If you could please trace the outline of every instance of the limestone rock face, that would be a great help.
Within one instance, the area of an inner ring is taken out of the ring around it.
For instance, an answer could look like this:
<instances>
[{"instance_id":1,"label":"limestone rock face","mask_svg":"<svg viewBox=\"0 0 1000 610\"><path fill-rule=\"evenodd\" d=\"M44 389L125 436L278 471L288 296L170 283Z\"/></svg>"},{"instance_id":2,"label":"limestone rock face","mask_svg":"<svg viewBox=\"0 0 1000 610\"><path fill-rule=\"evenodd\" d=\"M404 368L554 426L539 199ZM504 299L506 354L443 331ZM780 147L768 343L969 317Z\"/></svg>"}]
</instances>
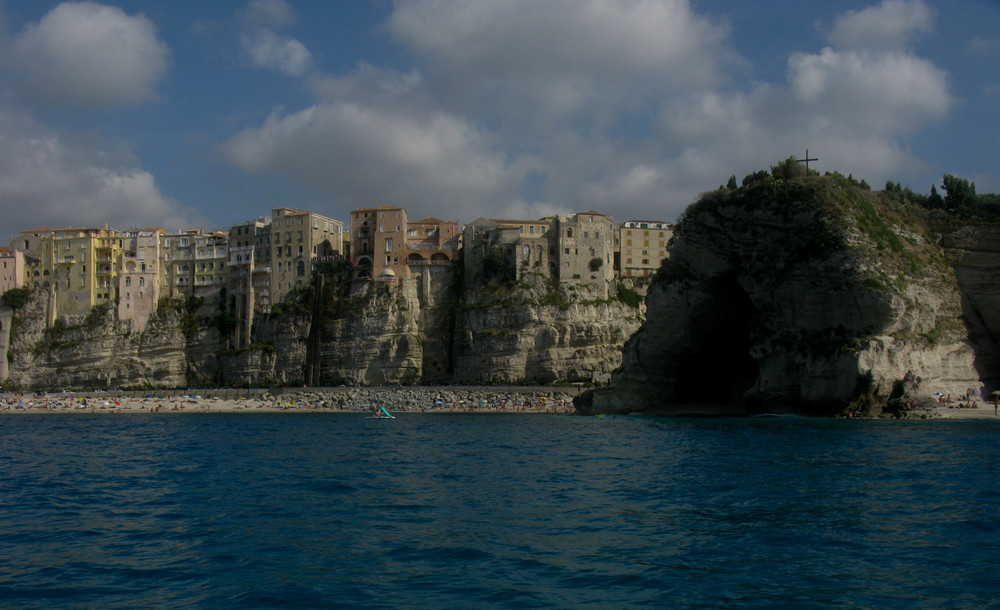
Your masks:
<instances>
[{"instance_id":1,"label":"limestone rock face","mask_svg":"<svg viewBox=\"0 0 1000 610\"><path fill-rule=\"evenodd\" d=\"M520 304L507 307L475 309L463 312L459 317L455 337L455 377L459 382L472 384L487 383L518 384L560 381L591 381L594 373L611 372L621 363L621 347L640 322L633 309L629 317L628 307L619 303L596 304L573 304L564 310L556 306Z\"/></svg>"},{"instance_id":2,"label":"limestone rock face","mask_svg":"<svg viewBox=\"0 0 1000 610\"><path fill-rule=\"evenodd\" d=\"M971 340L976 349L976 367L981 379L991 392L1000 388L1000 226L966 226L946 234L940 241L961 288L964 317L969 326Z\"/></svg>"},{"instance_id":3,"label":"limestone rock face","mask_svg":"<svg viewBox=\"0 0 1000 610\"><path fill-rule=\"evenodd\" d=\"M14 387L58 388L63 387L104 388L113 386L134 387L185 387L188 377L188 369L192 362L186 352L189 344L183 333L179 316L172 310L153 316L143 333L134 333L129 323L118 321L113 309L97 310L85 318L60 321L53 327L46 330L43 299L29 299L22 310L14 314L15 323L11 333L9 381Z\"/></svg>"},{"instance_id":4,"label":"limestone rock face","mask_svg":"<svg viewBox=\"0 0 1000 610\"><path fill-rule=\"evenodd\" d=\"M173 388L227 386L451 384L580 381L609 378L611 371L620 365L623 343L640 326L643 311L612 300L597 300L576 286L555 297L541 284L502 285L483 293L476 286L459 293L448 268L430 268L390 284L367 281L331 282L294 303L255 320L250 344L237 348L228 344L217 329L218 303L169 304L152 316L142 332L135 332L128 322L117 321L114 309L97 310L85 319L60 321L54 328L45 328L44 299L30 299L24 309L13 314L7 386L21 388Z\"/></svg>"},{"instance_id":5,"label":"limestone rock face","mask_svg":"<svg viewBox=\"0 0 1000 610\"><path fill-rule=\"evenodd\" d=\"M581 397L577 406L582 412L687 411L692 403L738 403L750 412L845 413L876 414L914 402L932 400L936 391L957 397L981 386L963 310L958 281L936 244L907 221L904 213L849 179L835 176L802 176L785 179L761 175L742 187L712 193L690 208L676 229L669 257L647 294L647 322L625 345L622 368L613 376L612 386Z\"/></svg>"}]
</instances>

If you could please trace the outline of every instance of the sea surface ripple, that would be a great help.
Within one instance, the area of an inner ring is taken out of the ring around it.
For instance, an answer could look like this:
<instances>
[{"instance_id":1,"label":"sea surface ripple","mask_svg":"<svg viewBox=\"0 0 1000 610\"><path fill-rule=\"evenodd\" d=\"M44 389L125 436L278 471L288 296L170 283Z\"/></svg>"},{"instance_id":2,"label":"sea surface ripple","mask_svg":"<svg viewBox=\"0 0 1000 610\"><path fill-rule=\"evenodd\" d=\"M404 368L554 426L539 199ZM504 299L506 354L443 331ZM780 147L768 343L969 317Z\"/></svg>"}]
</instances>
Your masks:
<instances>
[{"instance_id":1,"label":"sea surface ripple","mask_svg":"<svg viewBox=\"0 0 1000 610\"><path fill-rule=\"evenodd\" d=\"M896 422L787 418L696 419L635 417L595 418L552 415L404 414L386 422L357 414L145 414L89 415L12 415L0 421L0 606L14 608L280 608L657 607L694 608L983 608L1000 601L1000 422Z\"/></svg>"}]
</instances>

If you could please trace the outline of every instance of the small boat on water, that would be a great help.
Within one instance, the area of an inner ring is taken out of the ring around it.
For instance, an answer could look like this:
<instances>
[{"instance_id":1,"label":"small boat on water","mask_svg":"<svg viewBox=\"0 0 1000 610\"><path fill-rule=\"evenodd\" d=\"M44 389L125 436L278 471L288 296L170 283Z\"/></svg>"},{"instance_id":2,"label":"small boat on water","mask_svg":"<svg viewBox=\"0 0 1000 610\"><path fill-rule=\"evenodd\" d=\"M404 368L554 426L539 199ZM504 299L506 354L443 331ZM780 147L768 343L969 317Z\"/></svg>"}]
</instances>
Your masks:
<instances>
[{"instance_id":1,"label":"small boat on water","mask_svg":"<svg viewBox=\"0 0 1000 610\"><path fill-rule=\"evenodd\" d=\"M382 406L375 409L374 414L371 418L386 419L393 419L396 417L390 413L384 406Z\"/></svg>"}]
</instances>

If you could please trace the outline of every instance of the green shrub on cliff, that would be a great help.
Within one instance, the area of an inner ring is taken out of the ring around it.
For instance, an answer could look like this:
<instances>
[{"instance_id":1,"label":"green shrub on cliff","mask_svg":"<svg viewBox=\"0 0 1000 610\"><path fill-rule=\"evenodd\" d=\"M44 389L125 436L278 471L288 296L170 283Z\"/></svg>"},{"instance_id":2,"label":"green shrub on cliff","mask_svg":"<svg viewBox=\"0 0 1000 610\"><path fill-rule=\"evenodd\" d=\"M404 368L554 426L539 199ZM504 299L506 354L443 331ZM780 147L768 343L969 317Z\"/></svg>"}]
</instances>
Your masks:
<instances>
[{"instance_id":1,"label":"green shrub on cliff","mask_svg":"<svg viewBox=\"0 0 1000 610\"><path fill-rule=\"evenodd\" d=\"M822 175L805 169L793 157L767 170L746 175L739 187L728 186L702 195L682 216L679 233L683 234L685 221L703 219L716 225L743 222L761 223L757 230L773 235L774 230L782 230L781 248L770 253L768 263L775 271L792 270L805 261L834 261L837 252L861 262L866 285L895 291L905 289L911 278L946 274L948 267L936 242L935 234L943 218L954 218L944 210L931 210L926 207L926 199L890 182L885 191L873 191L866 182L835 172ZM965 188L952 180L947 182L947 187L964 194L963 202L971 197L975 187ZM669 264L659 274L671 278L684 270Z\"/></svg>"},{"instance_id":2,"label":"green shrub on cliff","mask_svg":"<svg viewBox=\"0 0 1000 610\"><path fill-rule=\"evenodd\" d=\"M635 309L638 309L643 299L643 297L636 291L624 285L620 284L618 286L618 299L623 303Z\"/></svg>"},{"instance_id":3,"label":"green shrub on cliff","mask_svg":"<svg viewBox=\"0 0 1000 610\"><path fill-rule=\"evenodd\" d=\"M30 288L12 288L3 293L2 297L5 304L16 310L23 307L30 293Z\"/></svg>"}]
</instances>

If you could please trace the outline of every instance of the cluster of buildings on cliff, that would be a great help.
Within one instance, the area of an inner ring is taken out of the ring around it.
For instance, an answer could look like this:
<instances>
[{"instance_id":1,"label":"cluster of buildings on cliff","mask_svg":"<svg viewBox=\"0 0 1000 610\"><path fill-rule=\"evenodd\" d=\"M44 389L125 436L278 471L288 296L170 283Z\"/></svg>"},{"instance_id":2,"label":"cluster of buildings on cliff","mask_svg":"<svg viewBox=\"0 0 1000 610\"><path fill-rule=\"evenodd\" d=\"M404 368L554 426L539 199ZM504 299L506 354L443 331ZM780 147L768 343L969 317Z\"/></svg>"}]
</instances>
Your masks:
<instances>
[{"instance_id":1,"label":"cluster of buildings on cliff","mask_svg":"<svg viewBox=\"0 0 1000 610\"><path fill-rule=\"evenodd\" d=\"M309 284L318 265L326 261L349 261L355 279L386 283L451 264L462 256L466 283L489 277L499 264L512 280L530 273L587 284L606 294L619 277L645 277L655 273L666 254L673 227L664 221L629 221L618 225L610 216L592 211L528 221L479 218L460 228L459 222L427 218L411 221L403 207L384 206L352 210L349 224L312 212L282 207L252 221L232 226L228 232L192 230L172 234L161 228L118 230L110 228L41 228L21 231L8 248L0 248L0 292L22 285L47 292L49 323L61 316L87 315L96 305L116 307L120 320L131 320L140 331L162 298L197 297L225 291L240 320L251 320L254 313L266 313L292 291Z\"/></svg>"}]
</instances>

